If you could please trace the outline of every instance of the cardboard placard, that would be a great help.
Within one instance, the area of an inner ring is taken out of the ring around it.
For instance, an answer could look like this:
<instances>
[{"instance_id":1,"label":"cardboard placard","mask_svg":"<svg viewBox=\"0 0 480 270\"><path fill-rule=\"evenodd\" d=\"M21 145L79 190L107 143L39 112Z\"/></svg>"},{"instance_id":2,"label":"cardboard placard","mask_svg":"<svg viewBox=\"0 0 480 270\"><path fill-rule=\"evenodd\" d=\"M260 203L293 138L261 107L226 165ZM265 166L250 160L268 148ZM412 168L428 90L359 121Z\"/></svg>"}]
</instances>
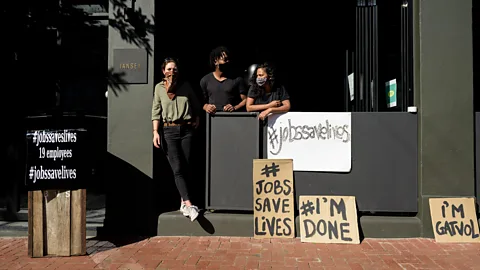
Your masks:
<instances>
[{"instance_id":1,"label":"cardboard placard","mask_svg":"<svg viewBox=\"0 0 480 270\"><path fill-rule=\"evenodd\" d=\"M432 222L436 242L462 242L466 243L471 242L480 243L479 223L476 217L475 204L475 198L431 198L429 199Z\"/></svg>"},{"instance_id":2,"label":"cardboard placard","mask_svg":"<svg viewBox=\"0 0 480 270\"><path fill-rule=\"evenodd\" d=\"M293 159L254 159L253 164L254 220L254 238L295 238L294 206Z\"/></svg>"},{"instance_id":3,"label":"cardboard placard","mask_svg":"<svg viewBox=\"0 0 480 270\"><path fill-rule=\"evenodd\" d=\"M358 226L356 201L354 196L300 196L299 200L301 241L315 243L335 243L360 244Z\"/></svg>"}]
</instances>

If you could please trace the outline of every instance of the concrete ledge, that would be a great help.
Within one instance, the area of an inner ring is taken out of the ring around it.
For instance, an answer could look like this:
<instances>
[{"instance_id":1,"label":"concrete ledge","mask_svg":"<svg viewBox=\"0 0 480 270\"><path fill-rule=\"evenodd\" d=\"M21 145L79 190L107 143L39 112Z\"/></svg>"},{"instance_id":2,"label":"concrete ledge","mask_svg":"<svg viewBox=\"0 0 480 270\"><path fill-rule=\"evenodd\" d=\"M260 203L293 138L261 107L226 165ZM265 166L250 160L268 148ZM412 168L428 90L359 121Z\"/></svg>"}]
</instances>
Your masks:
<instances>
[{"instance_id":1,"label":"concrete ledge","mask_svg":"<svg viewBox=\"0 0 480 270\"><path fill-rule=\"evenodd\" d=\"M398 217L376 216L364 216L360 218L360 225L361 233L367 238L415 238L421 236L421 220L416 217Z\"/></svg>"},{"instance_id":2,"label":"concrete ledge","mask_svg":"<svg viewBox=\"0 0 480 270\"><path fill-rule=\"evenodd\" d=\"M0 221L0 237L24 237L28 236L28 222L23 221L9 222L4 221ZM88 223L87 221L86 228L86 236L89 237L93 237L97 236L97 229L102 226L103 226L103 224L95 223Z\"/></svg>"},{"instance_id":3,"label":"concrete ledge","mask_svg":"<svg viewBox=\"0 0 480 270\"><path fill-rule=\"evenodd\" d=\"M157 236L230 236L249 237L253 236L253 214L243 214L215 213L206 212L198 216L197 221L191 222L189 218L185 217L178 211L162 213L158 219Z\"/></svg>"},{"instance_id":4,"label":"concrete ledge","mask_svg":"<svg viewBox=\"0 0 480 270\"><path fill-rule=\"evenodd\" d=\"M253 214L242 214L214 213L206 212L202 215L194 223L182 215L178 210L174 212L168 212L160 215L158 221L157 236L222 236L253 237ZM360 229L364 237L369 238L403 238L420 237L421 227L420 219L413 217L394 217L372 216L360 217ZM297 216L296 221L296 237L300 236L299 218Z\"/></svg>"}]
</instances>

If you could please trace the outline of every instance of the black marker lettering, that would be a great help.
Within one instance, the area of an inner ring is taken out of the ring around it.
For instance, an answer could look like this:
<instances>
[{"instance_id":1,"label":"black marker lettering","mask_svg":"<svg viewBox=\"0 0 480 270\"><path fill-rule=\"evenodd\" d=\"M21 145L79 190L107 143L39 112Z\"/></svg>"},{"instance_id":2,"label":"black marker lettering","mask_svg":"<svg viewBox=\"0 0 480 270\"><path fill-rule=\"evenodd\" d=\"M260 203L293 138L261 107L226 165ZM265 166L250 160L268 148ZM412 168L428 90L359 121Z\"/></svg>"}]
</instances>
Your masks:
<instances>
[{"instance_id":1,"label":"black marker lettering","mask_svg":"<svg viewBox=\"0 0 480 270\"><path fill-rule=\"evenodd\" d=\"M266 235L266 233L264 229L261 231L258 230L259 226L258 221L259 223L258 218L259 217L255 217L255 235Z\"/></svg>"},{"instance_id":2,"label":"black marker lettering","mask_svg":"<svg viewBox=\"0 0 480 270\"><path fill-rule=\"evenodd\" d=\"M342 241L346 241L350 242L353 241L352 238L346 236L346 234L350 233L350 230L348 228L350 224L348 223L341 223L340 226L340 237Z\"/></svg>"},{"instance_id":3,"label":"black marker lettering","mask_svg":"<svg viewBox=\"0 0 480 270\"><path fill-rule=\"evenodd\" d=\"M463 204L461 204L458 208L454 205L452 203L452 217L455 218L456 216L456 211L458 214L459 212L462 219L466 217L465 216Z\"/></svg>"},{"instance_id":4,"label":"black marker lettering","mask_svg":"<svg viewBox=\"0 0 480 270\"><path fill-rule=\"evenodd\" d=\"M284 218L286 219L283 219L284 228L283 230L283 234L287 236L291 235L292 233L292 229L290 223L293 221L289 218Z\"/></svg>"},{"instance_id":5,"label":"black marker lettering","mask_svg":"<svg viewBox=\"0 0 480 270\"><path fill-rule=\"evenodd\" d=\"M257 198L255 201L255 210L257 211L261 211L262 209L261 198Z\"/></svg>"},{"instance_id":6,"label":"black marker lettering","mask_svg":"<svg viewBox=\"0 0 480 270\"><path fill-rule=\"evenodd\" d=\"M332 218L335 214L334 207L337 211L337 214L341 214L342 215L342 219L345 221L347 220L346 213L346 208L345 203L343 199L341 199L339 204L333 199L331 199L330 202L330 215Z\"/></svg>"},{"instance_id":7,"label":"black marker lettering","mask_svg":"<svg viewBox=\"0 0 480 270\"><path fill-rule=\"evenodd\" d=\"M292 190L291 184L290 186L291 181L287 179L286 179L282 181L284 182L283 183L285 187L284 194L285 195L287 196L291 194Z\"/></svg>"},{"instance_id":8,"label":"black marker lettering","mask_svg":"<svg viewBox=\"0 0 480 270\"><path fill-rule=\"evenodd\" d=\"M304 223L305 237L305 238L309 238L313 236L315 234L316 230L316 228L315 224L312 220L306 219L302 222ZM311 230L309 230L309 227L312 227L313 225L313 229ZM312 226L309 226L310 225Z\"/></svg>"},{"instance_id":9,"label":"black marker lettering","mask_svg":"<svg viewBox=\"0 0 480 270\"><path fill-rule=\"evenodd\" d=\"M329 120L314 126L302 125L296 126L292 124L292 120L288 119L288 126L283 126L276 129L270 127L268 132L269 144L271 147L270 154L277 155L281 152L284 142L292 142L300 140L309 140L313 139L322 140L339 140L342 142L347 143L351 141L351 136L349 130L349 125L332 125Z\"/></svg>"},{"instance_id":10,"label":"black marker lettering","mask_svg":"<svg viewBox=\"0 0 480 270\"><path fill-rule=\"evenodd\" d=\"M265 182L265 180L261 180L259 181L256 182L257 187L256 190L256 194L259 195L262 193L263 187L263 182Z\"/></svg>"},{"instance_id":11,"label":"black marker lettering","mask_svg":"<svg viewBox=\"0 0 480 270\"><path fill-rule=\"evenodd\" d=\"M286 209L290 206L288 202L289 202L289 199L283 199L282 202L282 213L291 213L289 212L291 211Z\"/></svg>"},{"instance_id":12,"label":"black marker lettering","mask_svg":"<svg viewBox=\"0 0 480 270\"><path fill-rule=\"evenodd\" d=\"M328 224L329 239L333 239L333 235L335 238L336 239L338 239L338 228L337 221L334 221L333 223L329 221Z\"/></svg>"}]
</instances>

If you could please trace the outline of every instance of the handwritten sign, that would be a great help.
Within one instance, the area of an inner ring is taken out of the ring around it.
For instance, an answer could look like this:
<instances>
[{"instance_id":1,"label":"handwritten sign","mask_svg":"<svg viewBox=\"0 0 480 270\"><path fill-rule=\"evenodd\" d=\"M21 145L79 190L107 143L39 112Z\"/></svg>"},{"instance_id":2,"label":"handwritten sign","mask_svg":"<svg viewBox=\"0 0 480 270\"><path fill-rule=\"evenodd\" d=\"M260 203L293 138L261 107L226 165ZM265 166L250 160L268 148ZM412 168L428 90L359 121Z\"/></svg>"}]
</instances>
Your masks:
<instances>
[{"instance_id":1,"label":"handwritten sign","mask_svg":"<svg viewBox=\"0 0 480 270\"><path fill-rule=\"evenodd\" d=\"M253 161L254 222L254 238L295 238L294 205L293 161L289 160L257 159Z\"/></svg>"},{"instance_id":2,"label":"handwritten sign","mask_svg":"<svg viewBox=\"0 0 480 270\"><path fill-rule=\"evenodd\" d=\"M27 158L26 185L29 190L62 189L73 189L80 188L85 185L91 174L91 170L88 163L88 148L86 145L86 129L65 129L63 130L34 130L27 132L26 136L27 142Z\"/></svg>"},{"instance_id":3,"label":"handwritten sign","mask_svg":"<svg viewBox=\"0 0 480 270\"><path fill-rule=\"evenodd\" d=\"M475 206L475 202L474 198L429 198L430 210L435 238L436 242L474 242L479 243L480 241L479 225L476 217Z\"/></svg>"},{"instance_id":4,"label":"handwritten sign","mask_svg":"<svg viewBox=\"0 0 480 270\"><path fill-rule=\"evenodd\" d=\"M352 138L351 119L351 113L347 112L289 112L287 113L270 115L268 121L267 154L269 159L293 159L294 163L294 171L315 171L338 172L351 172L351 142Z\"/></svg>"},{"instance_id":5,"label":"handwritten sign","mask_svg":"<svg viewBox=\"0 0 480 270\"><path fill-rule=\"evenodd\" d=\"M301 242L324 243L335 243L360 244L359 236L356 204L355 197L351 196L300 196L299 202L300 210Z\"/></svg>"}]
</instances>

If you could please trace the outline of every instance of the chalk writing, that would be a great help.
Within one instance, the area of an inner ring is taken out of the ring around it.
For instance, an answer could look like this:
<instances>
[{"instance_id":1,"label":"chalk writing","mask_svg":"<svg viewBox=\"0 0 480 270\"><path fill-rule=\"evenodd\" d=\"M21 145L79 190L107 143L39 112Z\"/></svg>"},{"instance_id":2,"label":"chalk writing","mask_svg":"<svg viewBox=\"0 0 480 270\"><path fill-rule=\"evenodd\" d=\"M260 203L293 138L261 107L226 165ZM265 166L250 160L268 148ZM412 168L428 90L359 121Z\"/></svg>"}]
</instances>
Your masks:
<instances>
[{"instance_id":1,"label":"chalk writing","mask_svg":"<svg viewBox=\"0 0 480 270\"><path fill-rule=\"evenodd\" d=\"M58 189L64 188L69 189L80 185L91 173L88 163L88 148L83 145L86 141L84 141L86 130L81 129L65 129L61 130L37 130L26 132L28 153L26 177L25 182L28 187L40 190L49 188Z\"/></svg>"},{"instance_id":2,"label":"chalk writing","mask_svg":"<svg viewBox=\"0 0 480 270\"><path fill-rule=\"evenodd\" d=\"M293 173L291 161L287 162L279 160L255 160L254 163L254 224L254 236L261 238L270 237L268 238L279 237L294 237L295 229L294 231L293 192ZM285 168L285 163L290 164L289 170Z\"/></svg>"},{"instance_id":3,"label":"chalk writing","mask_svg":"<svg viewBox=\"0 0 480 270\"><path fill-rule=\"evenodd\" d=\"M275 128L271 127L268 128L268 133L269 143L271 147L270 153L277 156L281 151L285 142L292 143L295 141L316 139L319 140L337 140L343 143L348 143L352 139L349 130L349 125L332 125L328 119L323 123L318 123L318 125L299 125L297 126L293 125L291 119L287 119L288 126Z\"/></svg>"},{"instance_id":4,"label":"chalk writing","mask_svg":"<svg viewBox=\"0 0 480 270\"><path fill-rule=\"evenodd\" d=\"M353 197L329 196L300 196L300 215L301 223L302 241L307 242L351 243L358 243L358 230L356 216L356 210ZM350 203L347 211L346 199Z\"/></svg>"},{"instance_id":5,"label":"chalk writing","mask_svg":"<svg viewBox=\"0 0 480 270\"><path fill-rule=\"evenodd\" d=\"M464 204L455 205L454 203L451 204L447 201L443 201L443 205L441 206L442 218L446 219L448 220L441 220L436 222L435 227L436 234L440 236L442 235L455 236L457 235L462 236L467 236L475 239L480 236L478 231L475 231L476 226L474 226L477 221L471 218L466 220L457 220L460 219L465 219L465 215ZM449 206L451 210L449 212Z\"/></svg>"}]
</instances>

